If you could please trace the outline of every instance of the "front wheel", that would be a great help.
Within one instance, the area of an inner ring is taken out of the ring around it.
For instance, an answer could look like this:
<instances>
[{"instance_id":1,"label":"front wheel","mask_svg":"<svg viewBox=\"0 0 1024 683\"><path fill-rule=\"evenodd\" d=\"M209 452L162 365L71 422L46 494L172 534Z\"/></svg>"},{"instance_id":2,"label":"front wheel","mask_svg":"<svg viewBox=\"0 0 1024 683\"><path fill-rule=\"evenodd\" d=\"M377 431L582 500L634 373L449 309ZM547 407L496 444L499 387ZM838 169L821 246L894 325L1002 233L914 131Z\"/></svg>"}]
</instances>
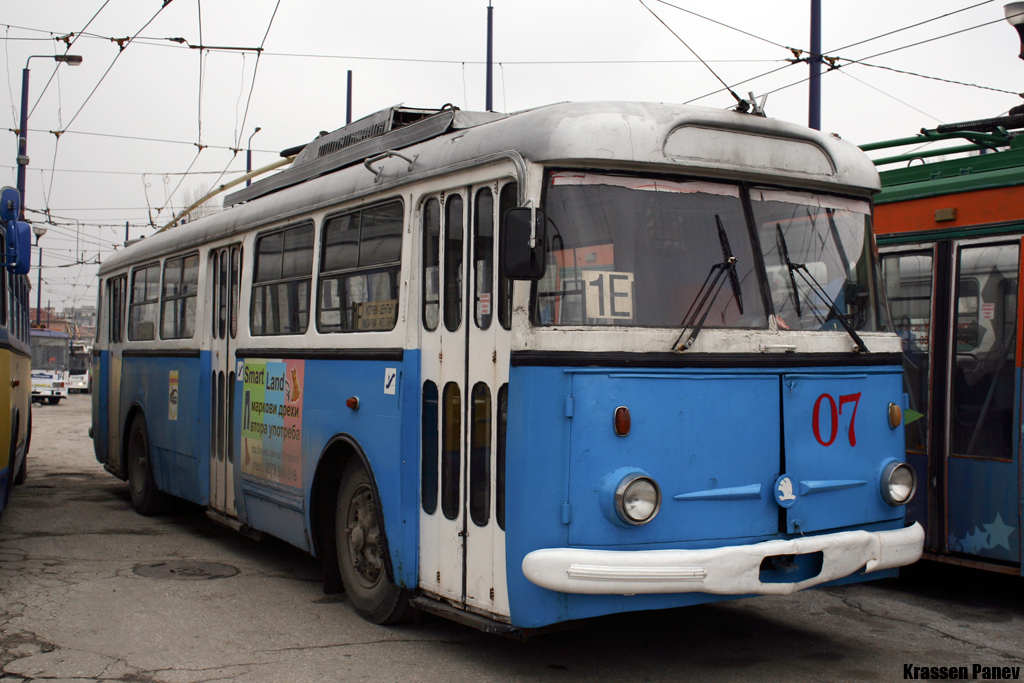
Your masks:
<instances>
[{"instance_id":1,"label":"front wheel","mask_svg":"<svg viewBox=\"0 0 1024 683\"><path fill-rule=\"evenodd\" d=\"M379 505L369 474L358 460L353 459L346 468L339 490L336 507L335 529L339 569L346 593L356 612L369 621L381 625L399 623L411 615L410 592L395 585L388 577L385 563L386 545L379 509Z\"/></svg>"},{"instance_id":2,"label":"front wheel","mask_svg":"<svg viewBox=\"0 0 1024 683\"><path fill-rule=\"evenodd\" d=\"M47 400L50 405L57 405L62 397L52 396L51 397L47 397Z\"/></svg>"},{"instance_id":3,"label":"front wheel","mask_svg":"<svg viewBox=\"0 0 1024 683\"><path fill-rule=\"evenodd\" d=\"M130 429L128 445L128 482L133 506L138 513L147 516L164 514L170 511L174 500L167 494L157 489L153 475L151 455L146 424L143 416L139 414L135 418Z\"/></svg>"}]
</instances>

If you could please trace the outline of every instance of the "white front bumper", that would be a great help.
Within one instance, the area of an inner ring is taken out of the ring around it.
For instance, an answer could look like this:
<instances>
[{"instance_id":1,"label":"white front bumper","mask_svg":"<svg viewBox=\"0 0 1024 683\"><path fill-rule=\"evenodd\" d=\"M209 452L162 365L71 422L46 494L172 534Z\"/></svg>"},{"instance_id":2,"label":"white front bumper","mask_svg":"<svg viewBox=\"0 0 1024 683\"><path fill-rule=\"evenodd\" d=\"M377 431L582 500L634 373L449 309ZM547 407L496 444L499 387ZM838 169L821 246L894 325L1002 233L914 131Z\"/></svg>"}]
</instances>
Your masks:
<instances>
[{"instance_id":1,"label":"white front bumper","mask_svg":"<svg viewBox=\"0 0 1024 683\"><path fill-rule=\"evenodd\" d=\"M852 531L786 540L777 540L748 545L696 550L613 551L564 548L542 549L531 552L523 560L522 569L525 576L536 585L558 592L581 594L616 594L620 595L699 592L724 595L765 594L784 595L853 574L863 568L866 573L907 565L919 560L923 552L924 530L917 522L907 528L882 532ZM763 559L770 556L807 554L823 552L822 570L818 575L797 583L764 583L760 581L760 567Z\"/></svg>"}]
</instances>

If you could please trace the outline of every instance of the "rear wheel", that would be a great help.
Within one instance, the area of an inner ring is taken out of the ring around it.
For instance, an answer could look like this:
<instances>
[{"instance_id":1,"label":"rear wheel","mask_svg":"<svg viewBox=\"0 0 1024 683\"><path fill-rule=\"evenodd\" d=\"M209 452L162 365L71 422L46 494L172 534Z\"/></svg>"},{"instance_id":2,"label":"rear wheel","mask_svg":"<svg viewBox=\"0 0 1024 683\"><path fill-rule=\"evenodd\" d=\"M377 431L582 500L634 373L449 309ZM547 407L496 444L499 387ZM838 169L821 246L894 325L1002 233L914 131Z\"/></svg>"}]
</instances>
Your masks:
<instances>
[{"instance_id":1,"label":"rear wheel","mask_svg":"<svg viewBox=\"0 0 1024 683\"><path fill-rule=\"evenodd\" d=\"M135 417L130 430L128 445L128 479L132 505L138 513L147 516L168 513L174 501L169 495L157 489L153 475L148 433L144 417L140 414Z\"/></svg>"},{"instance_id":2,"label":"rear wheel","mask_svg":"<svg viewBox=\"0 0 1024 683\"><path fill-rule=\"evenodd\" d=\"M369 474L358 460L353 459L344 472L337 499L335 529L339 569L347 596L358 614L375 624L395 624L411 616L410 592L393 584L388 576L385 562L386 550L384 531L379 512L379 505Z\"/></svg>"},{"instance_id":3,"label":"rear wheel","mask_svg":"<svg viewBox=\"0 0 1024 683\"><path fill-rule=\"evenodd\" d=\"M62 397L52 396L51 397L47 397L47 400L50 405L54 405L58 404L61 398Z\"/></svg>"}]
</instances>

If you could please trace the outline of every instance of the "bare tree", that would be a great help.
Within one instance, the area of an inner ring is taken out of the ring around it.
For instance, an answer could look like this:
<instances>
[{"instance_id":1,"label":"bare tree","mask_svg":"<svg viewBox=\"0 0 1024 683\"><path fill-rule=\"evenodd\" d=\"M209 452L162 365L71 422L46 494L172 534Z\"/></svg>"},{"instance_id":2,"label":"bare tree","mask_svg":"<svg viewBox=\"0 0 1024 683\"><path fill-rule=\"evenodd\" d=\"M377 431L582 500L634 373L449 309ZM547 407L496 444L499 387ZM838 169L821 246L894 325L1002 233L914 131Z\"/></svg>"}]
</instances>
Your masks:
<instances>
[{"instance_id":1,"label":"bare tree","mask_svg":"<svg viewBox=\"0 0 1024 683\"><path fill-rule=\"evenodd\" d=\"M218 212L222 209L216 205L213 198L211 198L193 209L187 216L182 218L181 223L190 222ZM187 208L205 196L209 190L204 184L185 191L183 197L183 209Z\"/></svg>"}]
</instances>

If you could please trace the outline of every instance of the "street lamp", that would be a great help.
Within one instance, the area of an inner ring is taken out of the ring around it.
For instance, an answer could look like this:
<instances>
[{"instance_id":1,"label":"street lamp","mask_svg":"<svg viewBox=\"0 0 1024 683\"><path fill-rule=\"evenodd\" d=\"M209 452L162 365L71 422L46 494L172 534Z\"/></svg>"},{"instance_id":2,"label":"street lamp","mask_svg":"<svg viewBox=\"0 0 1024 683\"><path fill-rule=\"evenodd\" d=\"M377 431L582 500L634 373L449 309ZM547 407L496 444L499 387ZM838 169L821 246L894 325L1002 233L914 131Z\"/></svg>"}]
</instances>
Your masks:
<instances>
[{"instance_id":1,"label":"street lamp","mask_svg":"<svg viewBox=\"0 0 1024 683\"><path fill-rule=\"evenodd\" d=\"M29 75L29 61L33 58L51 58L60 63L65 63L71 66L79 66L83 60L81 55L64 55L31 55L26 61L26 66L23 70L20 121L18 136L18 144L17 163L18 167L17 188L21 197L21 219L24 220L26 172L29 161L27 154L27 134Z\"/></svg>"},{"instance_id":2,"label":"street lamp","mask_svg":"<svg viewBox=\"0 0 1024 683\"><path fill-rule=\"evenodd\" d=\"M251 141L253 136L261 130L261 127L256 127L253 133L250 135L247 146L246 167L246 173L251 172L251 164L252 160L251 153ZM246 179L246 185L247 187L251 185L251 179Z\"/></svg>"},{"instance_id":3,"label":"street lamp","mask_svg":"<svg viewBox=\"0 0 1024 683\"><path fill-rule=\"evenodd\" d=\"M42 263L42 251L39 245L39 239L47 232L47 228L40 224L32 223L32 230L36 238L36 245L39 249L38 279L37 294L37 307L36 326L40 327L41 311L41 285ZM49 315L48 322L49 324Z\"/></svg>"}]
</instances>

